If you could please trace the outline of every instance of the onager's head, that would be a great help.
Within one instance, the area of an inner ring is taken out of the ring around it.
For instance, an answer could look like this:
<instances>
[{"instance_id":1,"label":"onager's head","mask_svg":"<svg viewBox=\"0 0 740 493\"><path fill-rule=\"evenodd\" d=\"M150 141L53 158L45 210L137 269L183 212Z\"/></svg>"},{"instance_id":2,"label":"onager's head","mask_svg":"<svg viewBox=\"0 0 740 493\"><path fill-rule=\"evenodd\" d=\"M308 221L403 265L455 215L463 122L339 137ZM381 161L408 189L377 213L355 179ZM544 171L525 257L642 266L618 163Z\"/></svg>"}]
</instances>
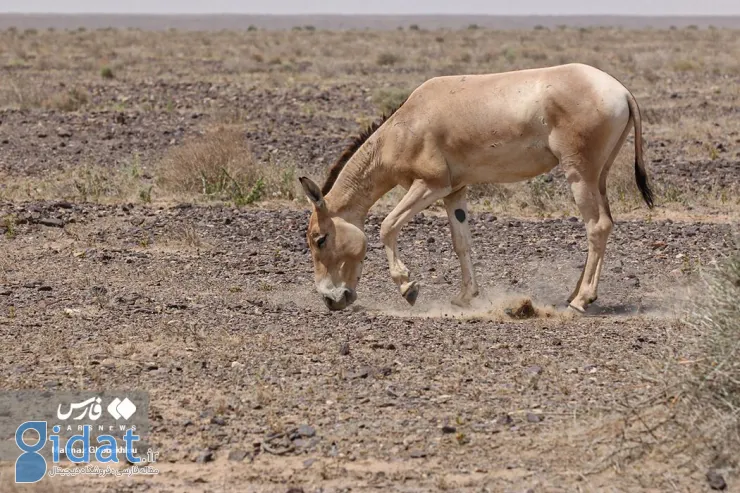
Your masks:
<instances>
[{"instance_id":1,"label":"onager's head","mask_svg":"<svg viewBox=\"0 0 740 493\"><path fill-rule=\"evenodd\" d=\"M340 217L329 212L322 193L318 186L308 178L303 177L299 179L307 196L315 206L309 221L307 239L314 265L315 285L317 290L330 310L343 310L357 299L356 287L361 276L364 258L366 253L367 239L362 229Z\"/></svg>"}]
</instances>

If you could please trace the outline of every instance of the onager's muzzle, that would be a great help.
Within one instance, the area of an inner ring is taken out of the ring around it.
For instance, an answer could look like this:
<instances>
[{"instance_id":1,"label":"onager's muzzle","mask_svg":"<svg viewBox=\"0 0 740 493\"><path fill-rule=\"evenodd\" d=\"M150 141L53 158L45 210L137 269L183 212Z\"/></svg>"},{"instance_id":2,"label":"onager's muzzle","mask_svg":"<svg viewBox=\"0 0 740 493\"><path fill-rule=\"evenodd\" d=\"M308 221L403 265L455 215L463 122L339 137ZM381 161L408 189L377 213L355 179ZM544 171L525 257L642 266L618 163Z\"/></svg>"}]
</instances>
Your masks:
<instances>
[{"instance_id":1,"label":"onager's muzzle","mask_svg":"<svg viewBox=\"0 0 740 493\"><path fill-rule=\"evenodd\" d=\"M329 295L323 293L323 298L324 302L329 309L333 311L343 310L353 303L357 298L356 292L354 290L346 288L341 288Z\"/></svg>"}]
</instances>

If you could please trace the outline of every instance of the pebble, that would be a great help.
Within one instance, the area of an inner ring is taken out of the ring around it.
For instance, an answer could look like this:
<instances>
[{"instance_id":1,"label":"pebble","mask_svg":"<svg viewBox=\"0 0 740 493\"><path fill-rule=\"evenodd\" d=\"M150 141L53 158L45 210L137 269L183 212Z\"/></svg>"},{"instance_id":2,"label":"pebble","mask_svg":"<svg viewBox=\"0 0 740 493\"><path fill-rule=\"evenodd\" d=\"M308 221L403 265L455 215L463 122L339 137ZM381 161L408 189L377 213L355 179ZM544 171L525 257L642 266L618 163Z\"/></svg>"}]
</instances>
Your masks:
<instances>
[{"instance_id":1,"label":"pebble","mask_svg":"<svg viewBox=\"0 0 740 493\"><path fill-rule=\"evenodd\" d=\"M350 350L349 343L345 342L341 344L340 345L339 350L339 354L343 356L346 356L350 354Z\"/></svg>"},{"instance_id":2,"label":"pebble","mask_svg":"<svg viewBox=\"0 0 740 493\"><path fill-rule=\"evenodd\" d=\"M200 464L204 464L210 462L214 460L214 456L212 451L209 450L199 453L195 461L196 463Z\"/></svg>"},{"instance_id":3,"label":"pebble","mask_svg":"<svg viewBox=\"0 0 740 493\"><path fill-rule=\"evenodd\" d=\"M309 438L314 436L316 434L316 430L311 426L307 425L301 425L298 429L297 431L299 435L305 438Z\"/></svg>"},{"instance_id":4,"label":"pebble","mask_svg":"<svg viewBox=\"0 0 740 493\"><path fill-rule=\"evenodd\" d=\"M244 460L247 456L248 455L246 451L240 449L236 449L231 451L228 456L228 460L233 461L240 462Z\"/></svg>"},{"instance_id":5,"label":"pebble","mask_svg":"<svg viewBox=\"0 0 740 493\"><path fill-rule=\"evenodd\" d=\"M716 490L725 490L727 486L725 480L722 475L721 475L715 471L709 471L706 475L707 480L711 489Z\"/></svg>"},{"instance_id":6,"label":"pebble","mask_svg":"<svg viewBox=\"0 0 740 493\"><path fill-rule=\"evenodd\" d=\"M38 220L38 223L45 226L54 227L63 227L65 226L65 222L59 219L51 218L42 218Z\"/></svg>"}]
</instances>

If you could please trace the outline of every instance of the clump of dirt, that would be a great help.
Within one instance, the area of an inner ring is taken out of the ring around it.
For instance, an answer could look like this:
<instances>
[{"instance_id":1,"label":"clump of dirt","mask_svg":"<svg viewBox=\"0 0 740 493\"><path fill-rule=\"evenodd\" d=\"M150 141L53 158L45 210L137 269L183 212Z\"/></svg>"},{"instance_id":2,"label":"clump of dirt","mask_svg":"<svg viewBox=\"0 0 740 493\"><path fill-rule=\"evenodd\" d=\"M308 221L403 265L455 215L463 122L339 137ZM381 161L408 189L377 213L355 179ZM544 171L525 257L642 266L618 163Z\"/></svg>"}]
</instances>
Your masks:
<instances>
[{"instance_id":1,"label":"clump of dirt","mask_svg":"<svg viewBox=\"0 0 740 493\"><path fill-rule=\"evenodd\" d=\"M532 303L531 299L527 298L526 299L520 300L514 308L510 307L505 309L504 312L511 317L517 319L525 319L537 317L539 313L535 309ZM549 314L545 313L545 316L549 316Z\"/></svg>"}]
</instances>

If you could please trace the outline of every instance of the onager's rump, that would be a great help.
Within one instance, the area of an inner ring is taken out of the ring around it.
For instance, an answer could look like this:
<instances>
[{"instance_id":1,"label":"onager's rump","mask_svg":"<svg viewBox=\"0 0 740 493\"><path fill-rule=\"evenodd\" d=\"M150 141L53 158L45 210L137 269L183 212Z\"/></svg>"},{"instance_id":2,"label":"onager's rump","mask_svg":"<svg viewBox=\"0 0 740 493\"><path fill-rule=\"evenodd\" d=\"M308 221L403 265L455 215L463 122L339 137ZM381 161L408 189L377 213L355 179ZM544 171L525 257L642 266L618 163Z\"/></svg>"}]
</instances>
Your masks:
<instances>
[{"instance_id":1,"label":"onager's rump","mask_svg":"<svg viewBox=\"0 0 740 493\"><path fill-rule=\"evenodd\" d=\"M642 160L641 119L637 103L631 93L613 77L593 67L580 64L568 65L495 74L447 76L430 79L417 88L396 111L356 140L331 169L323 189L304 176L300 180L314 208L306 234L313 258L317 288L330 309L342 309L354 301L367 241L362 228L369 208L397 184L409 190L381 225L381 236L387 255L391 276L407 302L414 304L420 288L401 260L396 243L400 229L416 214L442 198L448 214L454 248L461 264L462 287L454 302L464 306L479 293L471 256L466 193L468 184L526 181L561 164L585 223L588 237L588 256L581 277L569 299L570 306L581 313L595 300L607 240L613 225L606 192L606 176L632 127L635 131L635 177L646 204L652 208L652 197Z\"/></svg>"}]
</instances>

